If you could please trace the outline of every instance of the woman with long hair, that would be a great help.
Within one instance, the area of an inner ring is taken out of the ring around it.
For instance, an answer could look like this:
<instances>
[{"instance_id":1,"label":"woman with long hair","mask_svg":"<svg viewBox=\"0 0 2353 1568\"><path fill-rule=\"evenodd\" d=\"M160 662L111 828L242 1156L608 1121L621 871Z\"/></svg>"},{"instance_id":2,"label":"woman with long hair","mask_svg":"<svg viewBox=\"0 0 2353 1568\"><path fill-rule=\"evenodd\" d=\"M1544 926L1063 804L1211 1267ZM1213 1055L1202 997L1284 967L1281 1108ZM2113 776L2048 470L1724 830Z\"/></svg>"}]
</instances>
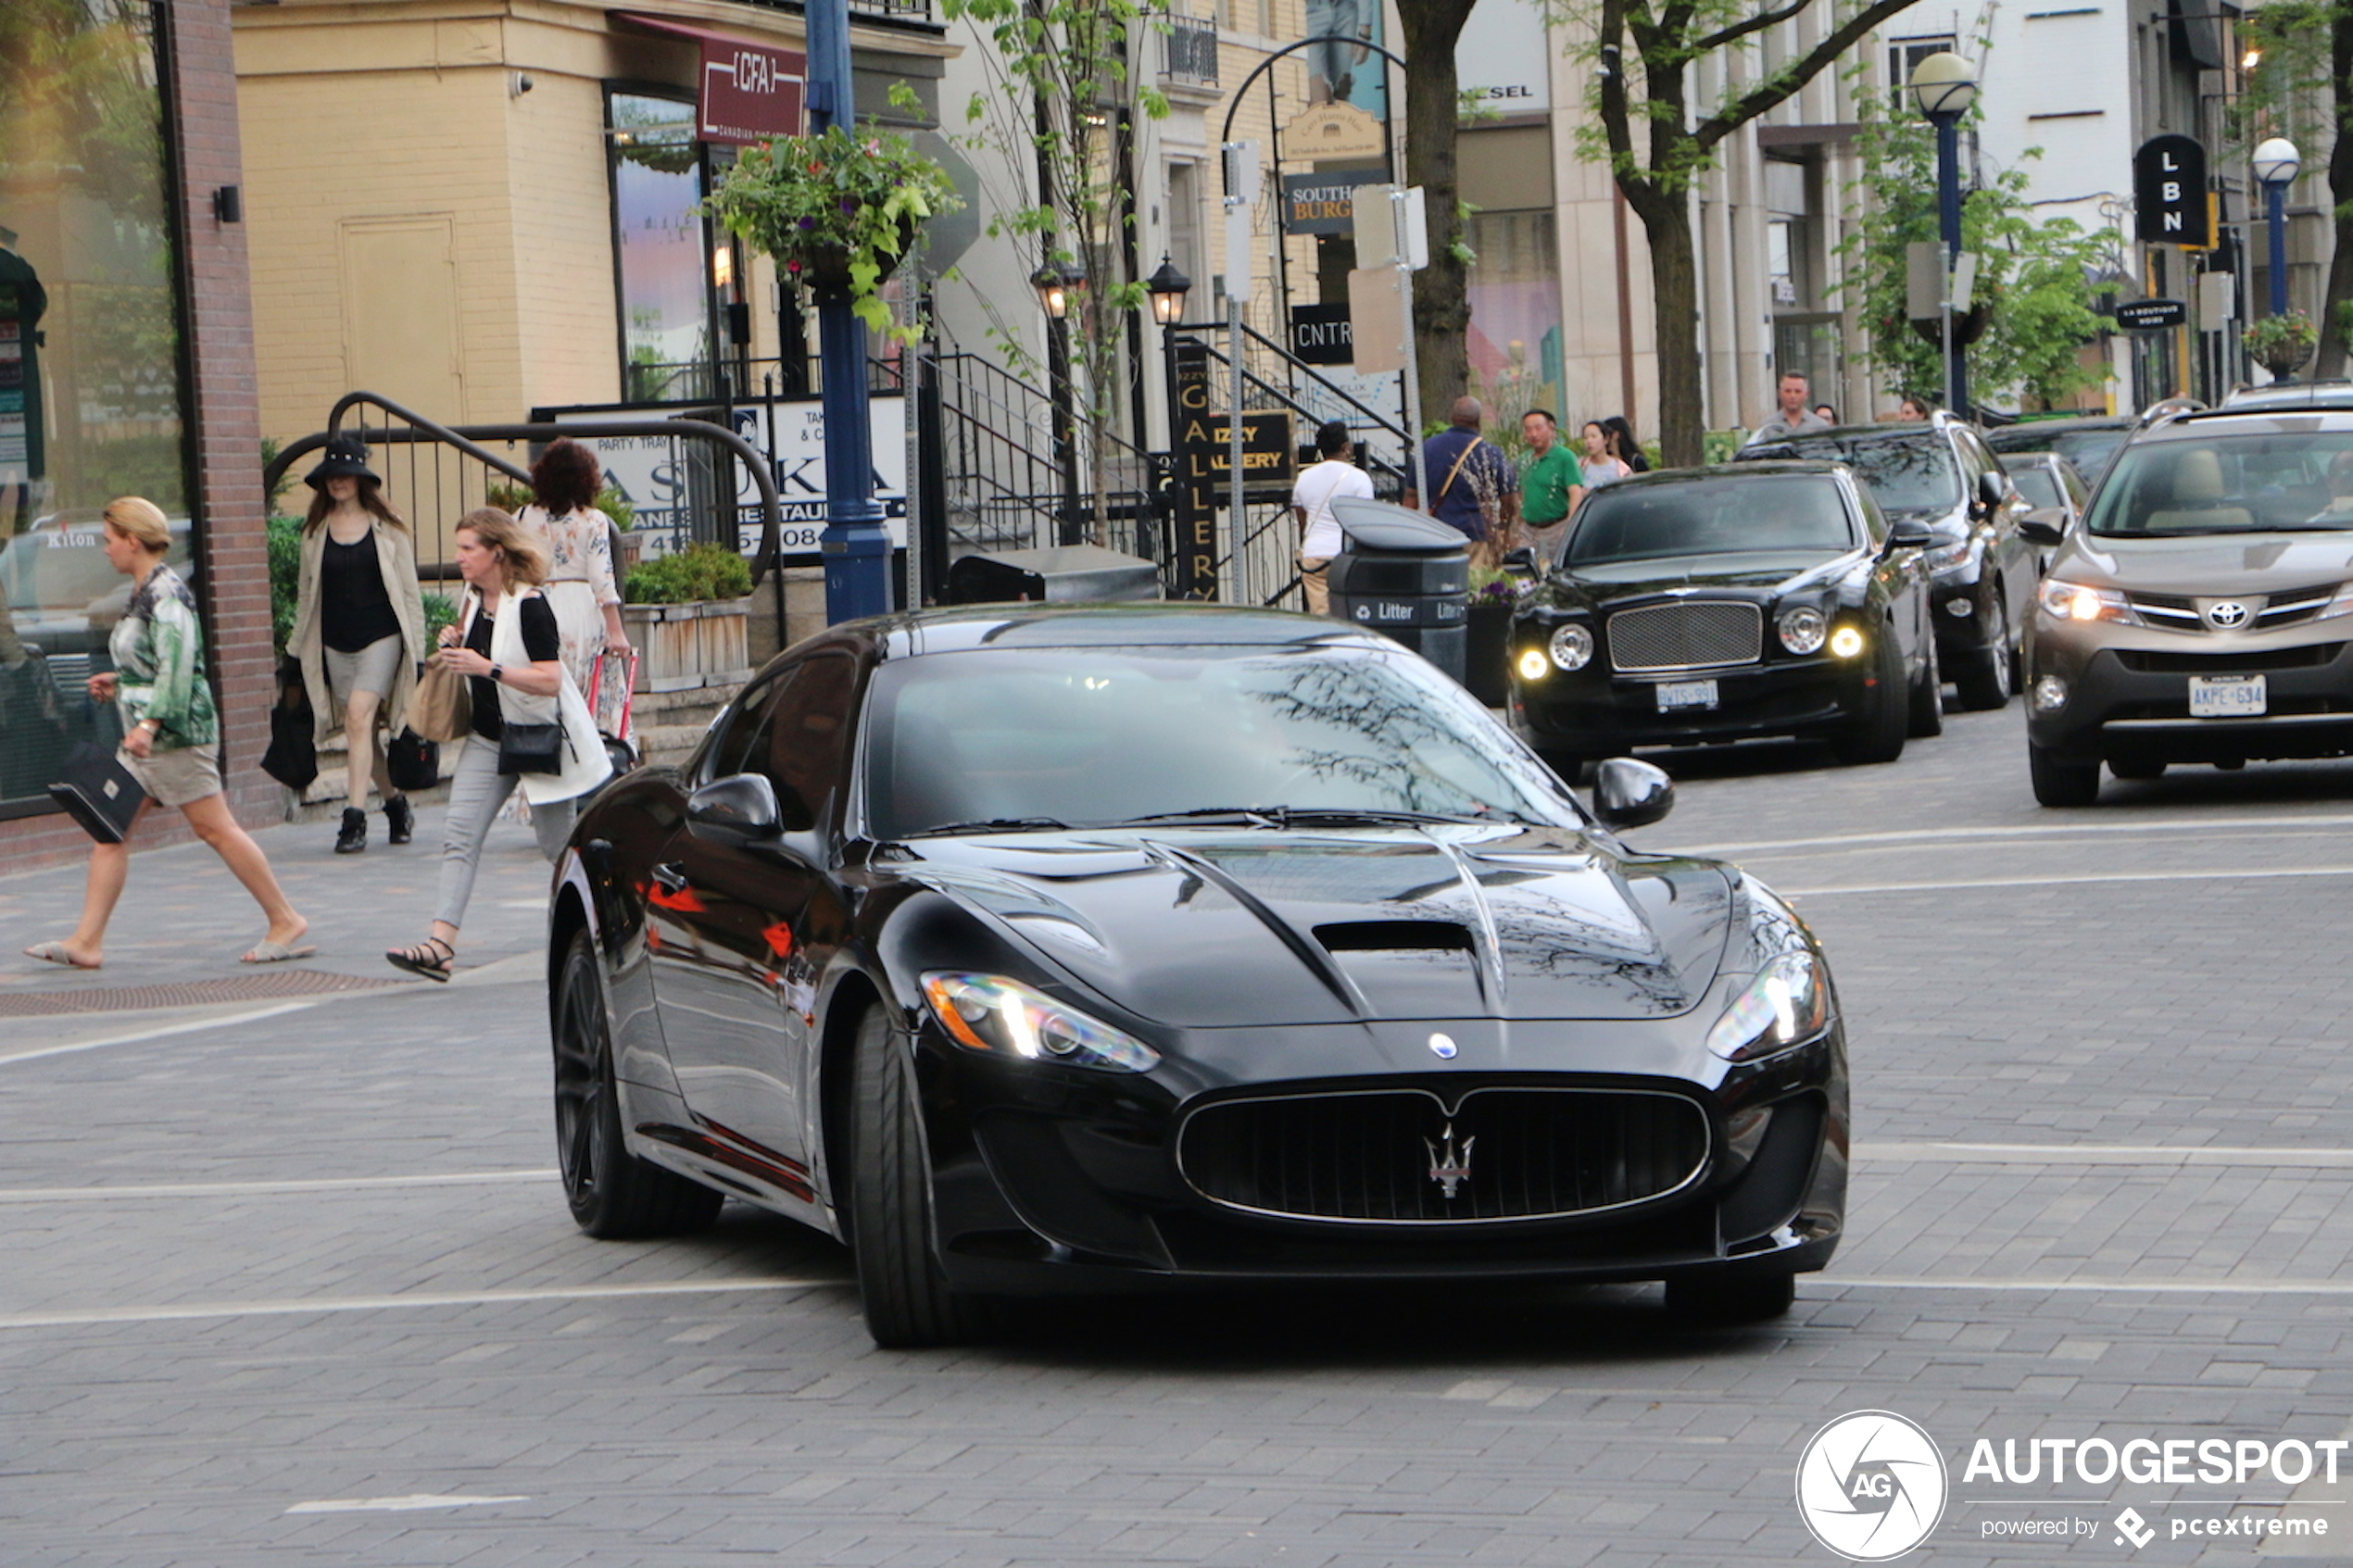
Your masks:
<instances>
[{"instance_id":1,"label":"woman with long hair","mask_svg":"<svg viewBox=\"0 0 2353 1568\"><path fill-rule=\"evenodd\" d=\"M597 690L598 728L620 738L619 716L624 705L627 659L631 650L621 612L622 599L616 582L608 516L593 505L603 480L595 452L568 437L549 443L531 470L535 501L519 514L519 521L542 543L548 567L543 590L555 613L564 667L580 691ZM592 679L599 654L612 654L602 680Z\"/></svg>"},{"instance_id":2,"label":"woman with long hair","mask_svg":"<svg viewBox=\"0 0 2353 1568\"><path fill-rule=\"evenodd\" d=\"M1630 473L1648 472L1651 467L1626 415L1612 415L1601 421L1608 439L1610 453L1627 467Z\"/></svg>"},{"instance_id":3,"label":"woman with long hair","mask_svg":"<svg viewBox=\"0 0 2353 1568\"><path fill-rule=\"evenodd\" d=\"M412 837L414 814L406 797L393 786L377 731L398 734L423 655L423 611L411 534L404 520L383 500L379 478L368 468L366 445L353 435L336 435L328 442L324 458L305 478L315 493L304 525L297 571L297 606L287 653L299 662L316 721L316 740L324 741L340 726L347 747L347 796L335 845L337 854L362 853L368 845L367 803L371 778L381 792L390 844L406 845Z\"/></svg>"},{"instance_id":4,"label":"woman with long hair","mask_svg":"<svg viewBox=\"0 0 2353 1568\"><path fill-rule=\"evenodd\" d=\"M92 700L115 702L126 731L116 758L147 795L124 842L94 846L80 922L70 937L32 945L26 955L48 962L92 970L102 966L105 933L127 881L131 837L156 806L181 810L198 838L214 850L261 907L268 923L264 938L243 954L242 962L258 964L308 957L317 949L301 942L308 924L285 897L261 849L230 812L220 784L217 717L205 676L203 635L195 597L184 581L163 561L170 542L169 521L158 508L141 497L120 497L105 508L103 545L107 562L135 583L128 606L108 639L114 671L92 675L87 684Z\"/></svg>"},{"instance_id":5,"label":"woman with long hair","mask_svg":"<svg viewBox=\"0 0 2353 1568\"><path fill-rule=\"evenodd\" d=\"M472 732L459 749L451 778L435 916L429 935L417 945L385 953L393 966L439 982L451 978L457 937L474 883L480 852L497 811L519 784L532 807L531 824L543 853L552 863L571 836L577 797L610 774L610 760L561 661L555 613L538 585L547 568L535 535L504 511L485 507L468 513L454 533L453 556L466 588L459 624L442 629L436 662L470 682ZM510 727L541 733L551 724L559 731L553 758L524 758ZM554 771L528 771L544 761Z\"/></svg>"}]
</instances>

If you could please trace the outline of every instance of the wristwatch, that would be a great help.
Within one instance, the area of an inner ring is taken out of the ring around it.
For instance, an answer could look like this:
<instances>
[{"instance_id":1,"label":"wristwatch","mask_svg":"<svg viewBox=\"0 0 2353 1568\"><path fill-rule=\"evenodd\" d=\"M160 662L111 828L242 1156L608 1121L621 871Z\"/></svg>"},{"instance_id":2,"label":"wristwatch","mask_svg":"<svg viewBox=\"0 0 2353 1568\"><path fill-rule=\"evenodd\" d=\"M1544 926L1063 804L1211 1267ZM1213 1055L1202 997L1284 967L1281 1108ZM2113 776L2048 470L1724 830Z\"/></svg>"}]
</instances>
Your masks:
<instances>
[{"instance_id":1,"label":"wristwatch","mask_svg":"<svg viewBox=\"0 0 2353 1568\"><path fill-rule=\"evenodd\" d=\"M496 684L500 684L503 666L494 662L490 668L488 678Z\"/></svg>"}]
</instances>

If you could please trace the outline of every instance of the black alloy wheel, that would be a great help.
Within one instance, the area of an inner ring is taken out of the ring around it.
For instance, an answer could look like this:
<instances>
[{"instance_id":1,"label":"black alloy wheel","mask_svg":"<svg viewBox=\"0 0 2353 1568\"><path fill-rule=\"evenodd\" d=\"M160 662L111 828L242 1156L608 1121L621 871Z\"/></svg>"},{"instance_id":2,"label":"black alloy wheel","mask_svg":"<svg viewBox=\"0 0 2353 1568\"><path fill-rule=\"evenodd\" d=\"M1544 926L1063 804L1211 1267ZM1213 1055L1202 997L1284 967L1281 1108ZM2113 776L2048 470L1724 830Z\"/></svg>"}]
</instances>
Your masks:
<instances>
[{"instance_id":1,"label":"black alloy wheel","mask_svg":"<svg viewBox=\"0 0 2353 1568\"><path fill-rule=\"evenodd\" d=\"M1911 690L1907 731L1909 738L1919 739L1940 735L1944 732L1941 664L1932 633L1928 639L1928 646L1921 673Z\"/></svg>"},{"instance_id":2,"label":"black alloy wheel","mask_svg":"<svg viewBox=\"0 0 2353 1568\"><path fill-rule=\"evenodd\" d=\"M1995 596L1994 624L1989 644L1956 679L1956 690L1965 709L1989 711L2006 708L2011 696L2013 664L2007 606L2001 601L1998 577L1991 588Z\"/></svg>"},{"instance_id":3,"label":"black alloy wheel","mask_svg":"<svg viewBox=\"0 0 2353 1568\"><path fill-rule=\"evenodd\" d=\"M1668 1315L1679 1326L1696 1328L1728 1327L1773 1321L1786 1315L1794 1301L1794 1275L1784 1273L1741 1276L1718 1281L1703 1275L1678 1276L1666 1282L1666 1305Z\"/></svg>"},{"instance_id":4,"label":"black alloy wheel","mask_svg":"<svg viewBox=\"0 0 2353 1568\"><path fill-rule=\"evenodd\" d=\"M2030 777L2037 803L2047 808L2088 807L2096 802L2100 786L2098 763L2082 764L2061 761L2046 748L2029 744Z\"/></svg>"},{"instance_id":5,"label":"black alloy wheel","mask_svg":"<svg viewBox=\"0 0 2353 1568\"><path fill-rule=\"evenodd\" d=\"M883 1348L920 1348L962 1344L976 1337L986 1324L985 1303L950 1289L934 1254L930 1173L908 1043L893 1035L886 1011L876 1004L859 1022L854 1047L850 1199L852 1248L870 1336Z\"/></svg>"},{"instance_id":6,"label":"black alloy wheel","mask_svg":"<svg viewBox=\"0 0 2353 1568\"><path fill-rule=\"evenodd\" d=\"M572 1215L582 1231L599 1239L644 1238L688 1234L711 1224L725 1200L723 1194L629 1154L623 1141L610 1031L594 942L585 929L573 934L559 984L553 1035L555 1122L561 1177Z\"/></svg>"},{"instance_id":7,"label":"black alloy wheel","mask_svg":"<svg viewBox=\"0 0 2353 1568\"><path fill-rule=\"evenodd\" d=\"M1904 679L1903 658L1889 628L1883 627L1879 632L1874 684L1868 689L1866 714L1842 732L1831 736L1830 743L1833 757L1844 765L1889 764L1899 759L1904 749L1910 715L1909 693Z\"/></svg>"}]
</instances>

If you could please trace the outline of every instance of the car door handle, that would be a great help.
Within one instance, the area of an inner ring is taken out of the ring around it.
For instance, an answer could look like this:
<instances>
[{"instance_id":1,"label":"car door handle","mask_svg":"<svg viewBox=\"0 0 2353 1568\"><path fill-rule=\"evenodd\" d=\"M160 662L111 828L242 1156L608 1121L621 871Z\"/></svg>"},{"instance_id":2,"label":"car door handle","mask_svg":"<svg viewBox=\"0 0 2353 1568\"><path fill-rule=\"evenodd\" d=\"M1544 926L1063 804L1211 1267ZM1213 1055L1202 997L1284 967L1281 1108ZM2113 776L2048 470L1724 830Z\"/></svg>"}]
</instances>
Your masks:
<instances>
[{"instance_id":1,"label":"car door handle","mask_svg":"<svg viewBox=\"0 0 2353 1568\"><path fill-rule=\"evenodd\" d=\"M674 894L685 891L690 883L684 868L674 861L652 865L649 873L652 881L665 892Z\"/></svg>"}]
</instances>

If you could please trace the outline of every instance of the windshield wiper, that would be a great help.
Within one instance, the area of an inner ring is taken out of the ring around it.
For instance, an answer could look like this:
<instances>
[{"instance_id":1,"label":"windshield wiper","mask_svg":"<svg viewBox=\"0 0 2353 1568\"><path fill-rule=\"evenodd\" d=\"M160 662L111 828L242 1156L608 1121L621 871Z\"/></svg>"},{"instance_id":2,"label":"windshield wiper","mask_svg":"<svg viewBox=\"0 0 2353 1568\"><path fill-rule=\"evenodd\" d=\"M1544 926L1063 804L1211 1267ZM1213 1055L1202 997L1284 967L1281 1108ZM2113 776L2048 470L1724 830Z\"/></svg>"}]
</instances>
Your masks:
<instances>
[{"instance_id":1,"label":"windshield wiper","mask_svg":"<svg viewBox=\"0 0 2353 1568\"><path fill-rule=\"evenodd\" d=\"M1258 807L1211 807L1191 809L1148 813L1118 820L1107 825L1128 826L1196 821L1225 821L1268 826L1278 825L1283 818L1284 809Z\"/></svg>"},{"instance_id":2,"label":"windshield wiper","mask_svg":"<svg viewBox=\"0 0 2353 1568\"><path fill-rule=\"evenodd\" d=\"M903 839L996 831L1040 831L1067 829L1070 824L1051 817L1031 816L1027 817L1006 817L954 822L929 827L900 835Z\"/></svg>"},{"instance_id":3,"label":"windshield wiper","mask_svg":"<svg viewBox=\"0 0 2353 1568\"><path fill-rule=\"evenodd\" d=\"M1438 813L1402 809L1379 808L1316 807L1287 809L1280 814L1287 824L1306 822L1385 822L1456 824L1504 822L1528 823L1531 820L1515 813L1490 809L1460 813Z\"/></svg>"}]
</instances>

